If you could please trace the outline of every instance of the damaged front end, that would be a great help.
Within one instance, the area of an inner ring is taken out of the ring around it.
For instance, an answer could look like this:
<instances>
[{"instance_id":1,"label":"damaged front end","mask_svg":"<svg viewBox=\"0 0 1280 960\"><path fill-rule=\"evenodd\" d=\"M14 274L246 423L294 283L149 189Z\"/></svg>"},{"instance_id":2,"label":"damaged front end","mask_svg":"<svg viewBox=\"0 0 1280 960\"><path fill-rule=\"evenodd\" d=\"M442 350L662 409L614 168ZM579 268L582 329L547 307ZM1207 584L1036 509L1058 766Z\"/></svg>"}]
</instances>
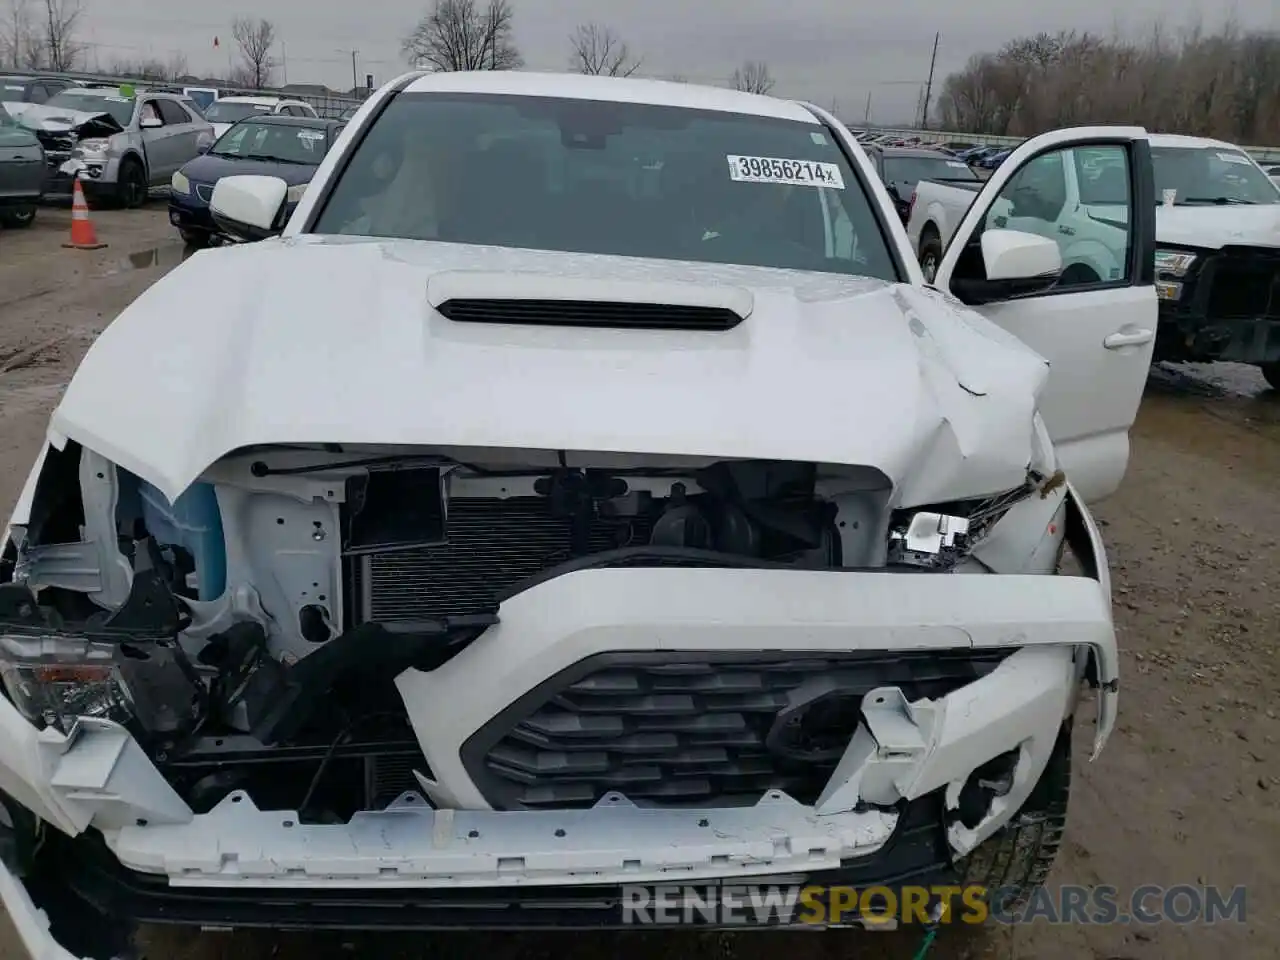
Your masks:
<instances>
[{"instance_id":1,"label":"damaged front end","mask_svg":"<svg viewBox=\"0 0 1280 960\"><path fill-rule=\"evenodd\" d=\"M30 105L16 117L17 122L32 132L39 140L44 150L47 167L44 192L48 195L70 194L75 175L82 170L91 177L101 177L102 163L94 165L86 164L83 158L85 149L97 149L99 157L105 158L110 138L125 131L120 123L108 113L76 111L39 105Z\"/></svg>"},{"instance_id":2,"label":"damaged front end","mask_svg":"<svg viewBox=\"0 0 1280 960\"><path fill-rule=\"evenodd\" d=\"M469 892L570 886L590 897L624 882L836 874L856 863L872 881L903 870L907 834L926 827L936 839L914 853L940 869L959 862L1023 810L1060 750L1085 673L1102 685L1098 750L1114 722L1116 659L1103 557L1095 530L1058 475L1030 472L1024 485L983 498L903 508L887 475L874 467L540 450L316 446L243 449L213 465L177 499L70 440L47 449L21 498L0 567L0 791L60 833L47 839L79 895L138 919L257 925L241 895L265 887L345 894L356 913L416 888ZM1086 566L1085 577L1052 577L1068 539ZM10 872L48 873L48 856L6 858Z\"/></svg>"}]
</instances>

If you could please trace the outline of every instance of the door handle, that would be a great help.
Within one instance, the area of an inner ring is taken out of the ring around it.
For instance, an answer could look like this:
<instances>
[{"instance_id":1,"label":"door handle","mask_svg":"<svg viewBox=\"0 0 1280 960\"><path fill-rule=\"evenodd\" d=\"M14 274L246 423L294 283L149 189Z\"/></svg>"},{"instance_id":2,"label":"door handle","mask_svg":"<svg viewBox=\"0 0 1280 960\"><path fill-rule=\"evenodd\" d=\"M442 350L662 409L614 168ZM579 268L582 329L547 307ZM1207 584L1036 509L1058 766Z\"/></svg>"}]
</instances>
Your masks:
<instances>
[{"instance_id":1,"label":"door handle","mask_svg":"<svg viewBox=\"0 0 1280 960\"><path fill-rule=\"evenodd\" d=\"M1154 338L1154 331L1147 329L1143 329L1130 333L1114 333L1106 337L1103 342L1104 348L1114 350L1129 346L1137 346L1151 342Z\"/></svg>"}]
</instances>

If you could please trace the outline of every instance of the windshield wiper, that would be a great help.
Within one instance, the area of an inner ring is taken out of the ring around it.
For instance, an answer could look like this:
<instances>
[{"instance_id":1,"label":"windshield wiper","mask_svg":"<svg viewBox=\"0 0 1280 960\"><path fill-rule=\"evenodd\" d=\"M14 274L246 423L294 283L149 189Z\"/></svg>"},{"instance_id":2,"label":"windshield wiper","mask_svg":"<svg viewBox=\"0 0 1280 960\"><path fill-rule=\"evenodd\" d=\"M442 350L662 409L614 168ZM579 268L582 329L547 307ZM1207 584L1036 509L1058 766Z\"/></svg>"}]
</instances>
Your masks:
<instances>
[{"instance_id":1,"label":"windshield wiper","mask_svg":"<svg viewBox=\"0 0 1280 960\"><path fill-rule=\"evenodd\" d=\"M306 165L304 161L269 155L257 154L244 154L241 158L252 160L267 162L276 162L290 164L297 164Z\"/></svg>"},{"instance_id":2,"label":"windshield wiper","mask_svg":"<svg viewBox=\"0 0 1280 960\"><path fill-rule=\"evenodd\" d=\"M1255 201L1231 197L1219 197L1213 198L1191 197L1175 201L1176 205L1196 205L1200 204L1217 205L1231 205L1236 204L1251 205L1255 205Z\"/></svg>"}]
</instances>

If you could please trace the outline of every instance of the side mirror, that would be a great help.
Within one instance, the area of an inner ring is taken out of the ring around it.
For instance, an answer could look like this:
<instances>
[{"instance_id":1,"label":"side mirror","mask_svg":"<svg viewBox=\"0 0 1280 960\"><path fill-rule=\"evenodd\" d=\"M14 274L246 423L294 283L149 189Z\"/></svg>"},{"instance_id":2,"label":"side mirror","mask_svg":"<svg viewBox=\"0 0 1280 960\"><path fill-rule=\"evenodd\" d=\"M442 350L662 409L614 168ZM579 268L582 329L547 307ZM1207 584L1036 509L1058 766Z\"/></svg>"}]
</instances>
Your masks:
<instances>
[{"instance_id":1,"label":"side mirror","mask_svg":"<svg viewBox=\"0 0 1280 960\"><path fill-rule=\"evenodd\" d=\"M197 154L202 155L208 153L213 145L213 141L208 139L203 139L198 142L197 147Z\"/></svg>"},{"instance_id":2,"label":"side mirror","mask_svg":"<svg viewBox=\"0 0 1280 960\"><path fill-rule=\"evenodd\" d=\"M951 281L952 292L967 305L980 305L1049 289L1057 283L1063 270L1061 254L1056 241L1031 233L1004 229L988 229L982 233L980 243L984 277L964 276L958 271ZM965 256L969 266L974 265L967 250Z\"/></svg>"},{"instance_id":3,"label":"side mirror","mask_svg":"<svg viewBox=\"0 0 1280 960\"><path fill-rule=\"evenodd\" d=\"M163 121L158 117L150 117L144 116L140 121L140 128L145 129L151 129L163 127Z\"/></svg>"},{"instance_id":4,"label":"side mirror","mask_svg":"<svg viewBox=\"0 0 1280 960\"><path fill-rule=\"evenodd\" d=\"M238 175L223 178L216 183L210 203L210 210L213 220L220 230L240 240L255 241L278 235L284 227L284 210L289 185L282 179L270 176Z\"/></svg>"}]
</instances>

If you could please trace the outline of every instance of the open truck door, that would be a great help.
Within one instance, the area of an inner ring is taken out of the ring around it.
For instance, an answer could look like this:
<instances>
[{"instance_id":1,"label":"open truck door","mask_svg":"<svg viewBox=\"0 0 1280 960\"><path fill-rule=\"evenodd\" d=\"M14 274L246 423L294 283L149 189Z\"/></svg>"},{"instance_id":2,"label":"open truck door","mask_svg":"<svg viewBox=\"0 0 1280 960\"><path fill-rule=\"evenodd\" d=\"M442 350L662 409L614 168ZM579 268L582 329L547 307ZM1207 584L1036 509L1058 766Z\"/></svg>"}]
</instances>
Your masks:
<instances>
[{"instance_id":1,"label":"open truck door","mask_svg":"<svg viewBox=\"0 0 1280 960\"><path fill-rule=\"evenodd\" d=\"M964 216L938 266L935 283L1027 343L1050 363L1050 377L1041 401L1041 412L1067 478L1084 500L1093 502L1111 495L1121 483L1129 457L1129 434L1141 400L1154 348L1158 310L1154 282L1155 226L1154 179L1146 130L1133 127L1086 127L1053 131L1026 141L997 169ZM1083 204L1080 192L1069 185L1100 176L1110 177L1106 204ZM1037 258L1043 270L1028 281L1025 259Z\"/></svg>"}]
</instances>

